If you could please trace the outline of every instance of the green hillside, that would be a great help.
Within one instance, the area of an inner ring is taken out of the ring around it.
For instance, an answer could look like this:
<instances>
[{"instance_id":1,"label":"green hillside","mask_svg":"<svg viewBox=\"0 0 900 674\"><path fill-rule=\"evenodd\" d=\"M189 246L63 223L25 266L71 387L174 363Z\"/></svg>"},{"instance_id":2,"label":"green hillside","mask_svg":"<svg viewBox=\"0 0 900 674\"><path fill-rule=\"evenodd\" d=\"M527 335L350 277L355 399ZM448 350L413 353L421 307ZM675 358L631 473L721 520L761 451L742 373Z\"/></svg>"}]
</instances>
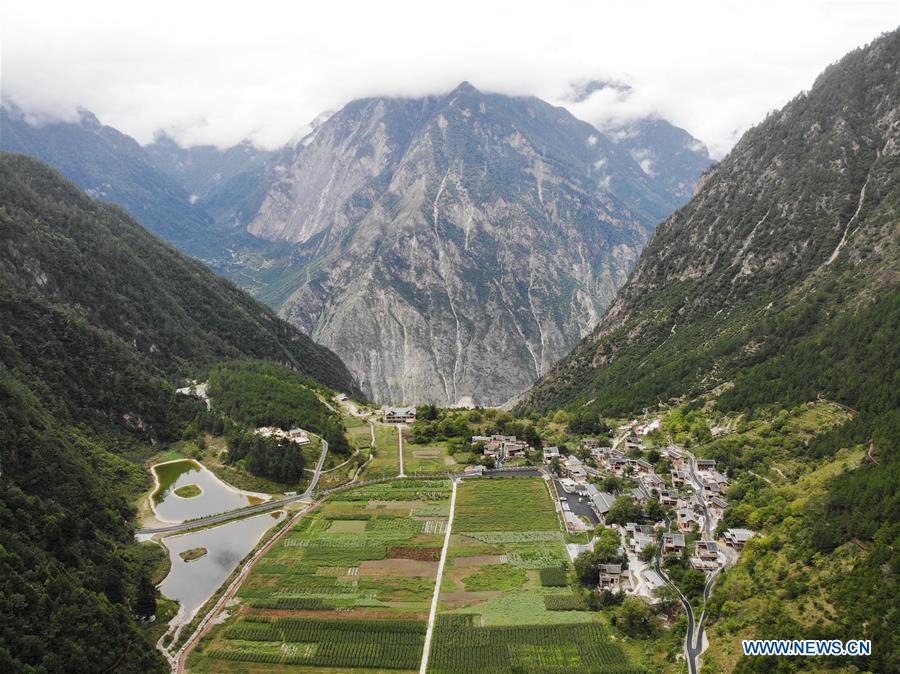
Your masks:
<instances>
[{"instance_id":1,"label":"green hillside","mask_svg":"<svg viewBox=\"0 0 900 674\"><path fill-rule=\"evenodd\" d=\"M605 414L621 417L676 406L704 431L689 438L700 456L714 455L739 478L729 494L729 525L762 529L765 536L719 584L710 628L713 645L706 671L821 671L853 665L868 671L897 671L900 666L896 634L900 484L900 349L900 84L900 32L895 30L826 69L811 89L746 133L730 155L706 175L691 202L658 227L631 276L594 332L521 399L517 412L530 414L579 409L590 401ZM869 658L817 662L780 660L760 658L735 661L727 652L738 635L791 638L871 638L876 652ZM831 400L849 413L840 423L800 434L777 421L810 403ZM711 440L711 427L769 424L766 435L735 439L730 447ZM780 462L796 467L790 471L771 471Z\"/></svg>"},{"instance_id":2,"label":"green hillside","mask_svg":"<svg viewBox=\"0 0 900 674\"><path fill-rule=\"evenodd\" d=\"M0 159L0 560L0 670L12 672L167 671L166 664L141 634L135 619L140 588L151 572L133 541L131 501L146 487L147 475L139 463L165 443L175 441L205 407L199 399L175 394L174 384L186 376L201 376L222 359L253 358L273 361L334 388L355 392L355 384L340 360L233 286L153 237L119 209L89 199L47 166L23 156L3 155Z\"/></svg>"}]
</instances>

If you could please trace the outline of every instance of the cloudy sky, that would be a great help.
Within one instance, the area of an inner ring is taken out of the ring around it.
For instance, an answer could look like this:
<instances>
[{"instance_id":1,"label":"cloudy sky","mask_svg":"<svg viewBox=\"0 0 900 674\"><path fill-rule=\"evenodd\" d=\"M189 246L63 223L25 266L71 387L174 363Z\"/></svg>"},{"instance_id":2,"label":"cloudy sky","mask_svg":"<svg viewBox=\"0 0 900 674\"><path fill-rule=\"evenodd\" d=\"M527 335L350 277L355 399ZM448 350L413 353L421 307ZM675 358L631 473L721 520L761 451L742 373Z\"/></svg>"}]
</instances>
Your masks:
<instances>
[{"instance_id":1,"label":"cloudy sky","mask_svg":"<svg viewBox=\"0 0 900 674\"><path fill-rule=\"evenodd\" d=\"M240 3L177 1L134 2L3 0L0 11L1 95L40 119L71 118L79 105L94 112L105 122L147 143L162 128L183 144L211 143L225 147L248 137L264 147L279 147L321 111L338 108L353 98L377 94L413 96L448 91L464 79L485 90L515 94L533 94L560 104L571 81L599 78L628 82L634 89L628 96L599 95L582 104L565 103L577 116L597 124L648 114L663 115L707 143L715 156L723 156L745 129L813 83L816 74L841 55L900 25L900 0L683 1L501 2L458 0L451 3L406 2L274 2L267 0Z\"/></svg>"}]
</instances>

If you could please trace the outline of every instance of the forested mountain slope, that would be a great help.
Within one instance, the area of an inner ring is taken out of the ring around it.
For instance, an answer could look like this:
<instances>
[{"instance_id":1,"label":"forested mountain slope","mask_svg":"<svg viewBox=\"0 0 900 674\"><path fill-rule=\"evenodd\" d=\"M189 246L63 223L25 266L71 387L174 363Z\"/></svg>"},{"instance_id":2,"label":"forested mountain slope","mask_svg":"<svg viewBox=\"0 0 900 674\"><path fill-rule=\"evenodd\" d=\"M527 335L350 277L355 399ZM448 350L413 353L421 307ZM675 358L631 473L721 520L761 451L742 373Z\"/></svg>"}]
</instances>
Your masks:
<instances>
[{"instance_id":1,"label":"forested mountain slope","mask_svg":"<svg viewBox=\"0 0 900 674\"><path fill-rule=\"evenodd\" d=\"M870 340L845 345L846 325L854 324L873 340L890 324L892 298L897 291L897 213L900 190L900 82L897 76L900 35L892 33L827 69L808 93L801 95L746 134L732 152L703 178L696 197L658 228L628 280L592 334L561 362L522 400L522 408L552 408L596 399L612 411L631 410L734 380L736 386L727 398L804 398L850 386L845 402L852 404L864 390L834 372L872 347ZM761 393L753 382L773 359L785 362ZM795 358L788 364L784 348L800 349L808 343L811 362ZM859 370L859 377L872 376L873 371Z\"/></svg>"},{"instance_id":2,"label":"forested mountain slope","mask_svg":"<svg viewBox=\"0 0 900 674\"><path fill-rule=\"evenodd\" d=\"M758 531L734 569L724 572L710 603L710 649L703 672L899 671L900 653L896 638L900 531L900 243L900 32L895 30L829 67L810 89L747 133L726 159L707 174L693 200L659 227L630 277L595 331L519 401L519 411L576 409L590 401L605 413L623 415L675 404L691 419L688 441L699 455L715 458L734 480L724 526L744 526ZM740 638L855 638L872 639L874 651L869 658L738 658ZM840 424L810 431L794 432L786 421L823 400L834 401L847 416ZM741 428L766 427L765 435L723 432L722 423Z\"/></svg>"},{"instance_id":3,"label":"forested mountain slope","mask_svg":"<svg viewBox=\"0 0 900 674\"><path fill-rule=\"evenodd\" d=\"M282 363L339 389L356 390L341 361L233 286L153 237L116 207L91 200L49 167L24 156L0 155L0 667L4 671L166 671L165 663L139 633L134 620L136 594L148 575L133 546L129 500L146 487L147 475L138 462L155 451L152 444L176 440L204 406L197 398L176 395L173 383L185 375L200 374L222 358L251 357Z\"/></svg>"},{"instance_id":4,"label":"forested mountain slope","mask_svg":"<svg viewBox=\"0 0 900 674\"><path fill-rule=\"evenodd\" d=\"M274 359L338 390L356 390L351 376L338 357L277 317L272 311L229 282L154 237L115 207L91 200L49 168L23 156L4 155L0 168L3 180L3 226L0 259L8 284L23 296L39 296L41 300L68 307L96 327L106 330L160 367L185 374L190 367L240 356Z\"/></svg>"},{"instance_id":5,"label":"forested mountain slope","mask_svg":"<svg viewBox=\"0 0 900 674\"><path fill-rule=\"evenodd\" d=\"M199 204L193 203L191 196L182 184L156 167L150 154L132 138L111 127L103 125L91 112L81 110L77 121L32 124L20 108L6 102L0 109L0 151L28 154L52 165L92 197L116 203L153 232L194 255L199 255L216 244L212 230L213 220Z\"/></svg>"}]
</instances>

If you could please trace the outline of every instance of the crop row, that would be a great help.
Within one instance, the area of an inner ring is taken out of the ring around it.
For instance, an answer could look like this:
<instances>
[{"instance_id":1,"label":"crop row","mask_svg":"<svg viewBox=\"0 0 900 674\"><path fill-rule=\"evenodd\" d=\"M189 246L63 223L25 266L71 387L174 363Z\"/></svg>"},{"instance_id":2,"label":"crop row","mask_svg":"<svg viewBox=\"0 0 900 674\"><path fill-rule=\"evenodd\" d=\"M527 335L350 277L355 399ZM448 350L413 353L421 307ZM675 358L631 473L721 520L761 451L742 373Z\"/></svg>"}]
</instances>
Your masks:
<instances>
[{"instance_id":1,"label":"crop row","mask_svg":"<svg viewBox=\"0 0 900 674\"><path fill-rule=\"evenodd\" d=\"M471 615L445 615L438 618L428 671L436 673L474 673L551 672L578 674L589 672L601 674L634 674L642 670L630 667L622 650L610 641L602 626L597 623L568 625L562 630L557 626L531 625L495 627L475 627Z\"/></svg>"},{"instance_id":2,"label":"crop row","mask_svg":"<svg viewBox=\"0 0 900 674\"><path fill-rule=\"evenodd\" d=\"M465 532L464 535L468 537L474 538L488 544L503 544L520 543L543 542L557 542L562 543L565 539L560 531L489 531L487 532Z\"/></svg>"}]
</instances>

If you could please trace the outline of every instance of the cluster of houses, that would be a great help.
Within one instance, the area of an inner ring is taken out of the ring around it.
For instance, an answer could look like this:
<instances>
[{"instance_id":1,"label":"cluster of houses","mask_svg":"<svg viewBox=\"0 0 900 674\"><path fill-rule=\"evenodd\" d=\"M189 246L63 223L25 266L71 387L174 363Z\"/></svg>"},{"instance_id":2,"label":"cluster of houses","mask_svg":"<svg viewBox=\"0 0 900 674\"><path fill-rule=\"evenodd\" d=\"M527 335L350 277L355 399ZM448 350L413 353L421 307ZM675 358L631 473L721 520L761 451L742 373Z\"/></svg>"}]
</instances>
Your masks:
<instances>
[{"instance_id":1,"label":"cluster of houses","mask_svg":"<svg viewBox=\"0 0 900 674\"><path fill-rule=\"evenodd\" d=\"M274 437L279 439L288 440L299 445L305 445L311 443L307 431L301 428L294 428L287 431L276 427L265 426L259 427L255 430L256 434L266 437Z\"/></svg>"},{"instance_id":2,"label":"cluster of houses","mask_svg":"<svg viewBox=\"0 0 900 674\"><path fill-rule=\"evenodd\" d=\"M589 476L613 475L634 480L637 484L628 495L638 504L645 506L654 498L662 505L675 509L674 531L662 533L662 555L682 555L688 547L687 534L700 530L701 534L713 530L728 506L724 494L728 486L728 478L717 470L715 460L695 459L677 447L667 447L660 452L673 466L668 481L655 472L654 466L642 459L630 457L625 453L633 449L644 450L642 437L659 427L652 422L643 425L634 424L627 426L633 434L624 439L623 450L601 445L598 440L588 439L582 442L581 449L589 452L595 468L573 455L563 456L557 447L546 447L543 451L544 464L557 461L564 476L558 481L563 491L587 498L599 520L603 522L617 496L601 491L587 480ZM691 544L688 557L691 567L709 572L718 569L726 559L724 546L739 552L754 533L746 529L727 529L721 543L704 536ZM601 567L599 589L634 591L657 588L665 582L653 569L646 568L638 575L622 570L621 565L608 564ZM645 547L659 544L663 523L659 522L654 525L627 523L623 529L623 554L638 555Z\"/></svg>"},{"instance_id":3,"label":"cluster of houses","mask_svg":"<svg viewBox=\"0 0 900 674\"><path fill-rule=\"evenodd\" d=\"M532 449L524 440L517 439L517 436L497 435L485 436L478 435L472 436L471 441L473 445L481 445L485 456L493 457L496 461L525 456L528 451Z\"/></svg>"}]
</instances>

